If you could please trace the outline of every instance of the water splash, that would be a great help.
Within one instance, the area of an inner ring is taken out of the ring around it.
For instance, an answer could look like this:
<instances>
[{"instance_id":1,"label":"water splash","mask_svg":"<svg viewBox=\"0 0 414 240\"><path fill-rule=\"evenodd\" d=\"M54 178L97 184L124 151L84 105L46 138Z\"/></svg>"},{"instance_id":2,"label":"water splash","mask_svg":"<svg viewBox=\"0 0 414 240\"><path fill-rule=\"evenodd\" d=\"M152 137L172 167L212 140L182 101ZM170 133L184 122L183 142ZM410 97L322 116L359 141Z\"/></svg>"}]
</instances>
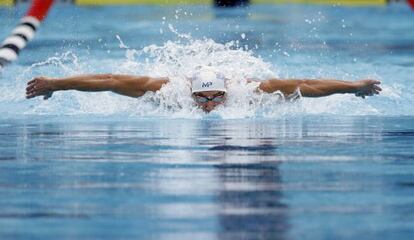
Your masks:
<instances>
[{"instance_id":1,"label":"water splash","mask_svg":"<svg viewBox=\"0 0 414 240\"><path fill-rule=\"evenodd\" d=\"M138 117L199 118L207 115L195 106L190 94L190 82L186 79L196 67L202 65L207 65L215 68L228 78L228 99L225 105L218 108L207 116L211 117L231 118L264 117L274 118L288 115L307 114L351 114L355 115L374 114L386 114L383 109L379 108L374 104L346 95L337 95L322 99L311 99L292 101L285 99L280 92L269 94L258 94L256 90L259 83L248 83L246 79L255 78L260 80L276 77L280 74L271 64L258 57L251 51L247 51L235 41L222 44L209 39L193 40L190 35L178 33L171 24L171 31L177 34L179 41L168 41L161 45L150 45L139 50L130 48L118 35L119 47L125 50L125 57L123 61L110 59L105 61L99 59L81 60L72 52L68 52L55 56L24 69L15 77L15 81L0 81L0 102L4 105L0 110L0 114L23 115L106 115ZM85 73L106 63L110 71L121 74L149 75L155 77L169 77L171 82L156 93L150 92L137 99L120 96L112 93L85 93L72 91L55 93L51 100L44 102L41 98L30 100L24 99L24 91L26 82L35 76L64 76ZM382 101L386 100L390 105L395 104L402 99L402 92L399 86L385 86Z\"/></svg>"},{"instance_id":2,"label":"water splash","mask_svg":"<svg viewBox=\"0 0 414 240\"><path fill-rule=\"evenodd\" d=\"M228 80L229 96L226 106L215 111L218 114L223 117L239 117L254 116L257 109L258 105L263 97L256 93L254 84L247 84L247 79L255 77L255 78L264 79L277 76L271 65L254 56L253 52L241 50L233 41L226 44L217 43L210 39L197 40L193 40L184 35L180 35L181 39L180 43L169 41L161 46L153 45L148 46L139 51L135 51L133 57L127 56L128 61L120 65L119 72L131 71L131 69L139 69L139 71L133 73L159 77L168 76L171 82L157 93L148 93L138 100L138 113L142 112L160 115L167 113L170 116L186 117L190 116L195 117L200 117L201 111L195 107L190 95L190 83L187 79L189 75L197 66L207 65L212 67L223 73ZM245 110L244 114L240 116L240 110L243 106ZM280 94L275 95L276 101L280 101ZM148 103L153 103L151 108L148 107ZM136 61L136 59L145 59L145 61Z\"/></svg>"}]
</instances>

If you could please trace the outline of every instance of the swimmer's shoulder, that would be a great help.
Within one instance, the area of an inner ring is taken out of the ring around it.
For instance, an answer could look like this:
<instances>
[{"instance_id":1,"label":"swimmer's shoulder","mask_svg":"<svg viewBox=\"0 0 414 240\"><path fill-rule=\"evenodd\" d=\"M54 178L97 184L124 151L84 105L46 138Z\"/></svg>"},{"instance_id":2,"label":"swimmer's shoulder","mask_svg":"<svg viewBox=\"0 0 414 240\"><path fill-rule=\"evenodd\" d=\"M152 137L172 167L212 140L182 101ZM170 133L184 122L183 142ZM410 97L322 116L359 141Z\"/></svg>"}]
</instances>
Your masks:
<instances>
[{"instance_id":1,"label":"swimmer's shoulder","mask_svg":"<svg viewBox=\"0 0 414 240\"><path fill-rule=\"evenodd\" d=\"M257 78L247 78L246 81L247 85L252 87L255 92L260 93L263 91L262 86L262 85L264 81Z\"/></svg>"},{"instance_id":2,"label":"swimmer's shoulder","mask_svg":"<svg viewBox=\"0 0 414 240\"><path fill-rule=\"evenodd\" d=\"M170 81L168 77L150 77L148 83L147 81L146 88L149 90L156 91L161 89L164 85L168 84Z\"/></svg>"},{"instance_id":3,"label":"swimmer's shoulder","mask_svg":"<svg viewBox=\"0 0 414 240\"><path fill-rule=\"evenodd\" d=\"M249 85L249 83L254 83L261 82L261 80L256 78L247 78L246 81Z\"/></svg>"},{"instance_id":4,"label":"swimmer's shoulder","mask_svg":"<svg viewBox=\"0 0 414 240\"><path fill-rule=\"evenodd\" d=\"M263 80L255 78L250 78L246 80L247 82L247 84L253 83L257 87L256 91L259 92L264 93L262 92L270 93L268 92L273 92L276 90L273 90L275 84L279 85L282 84L286 84L286 81L281 80L277 78L272 78Z\"/></svg>"},{"instance_id":5,"label":"swimmer's shoulder","mask_svg":"<svg viewBox=\"0 0 414 240\"><path fill-rule=\"evenodd\" d=\"M164 84L166 84L171 81L170 80L168 77L151 77L150 79L152 80L150 81L157 82Z\"/></svg>"}]
</instances>

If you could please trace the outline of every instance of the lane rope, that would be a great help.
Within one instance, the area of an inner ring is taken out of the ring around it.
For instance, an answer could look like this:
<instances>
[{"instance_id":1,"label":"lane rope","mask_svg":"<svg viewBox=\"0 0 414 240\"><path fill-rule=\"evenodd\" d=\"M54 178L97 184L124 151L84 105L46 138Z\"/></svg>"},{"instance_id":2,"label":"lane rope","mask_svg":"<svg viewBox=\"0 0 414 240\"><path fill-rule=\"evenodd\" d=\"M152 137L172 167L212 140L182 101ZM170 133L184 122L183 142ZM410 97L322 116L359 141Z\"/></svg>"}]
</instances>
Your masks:
<instances>
[{"instance_id":1,"label":"lane rope","mask_svg":"<svg viewBox=\"0 0 414 240\"><path fill-rule=\"evenodd\" d=\"M12 62L16 60L18 56L22 49L26 46L29 41L33 39L37 30L40 25L42 20L46 17L48 12L54 1L55 0L33 0L28 12L23 18L21 18L19 23L13 30L9 36L4 40L0 46L0 70L7 64Z\"/></svg>"},{"instance_id":2,"label":"lane rope","mask_svg":"<svg viewBox=\"0 0 414 240\"><path fill-rule=\"evenodd\" d=\"M414 0L407 0L412 9L414 10Z\"/></svg>"}]
</instances>

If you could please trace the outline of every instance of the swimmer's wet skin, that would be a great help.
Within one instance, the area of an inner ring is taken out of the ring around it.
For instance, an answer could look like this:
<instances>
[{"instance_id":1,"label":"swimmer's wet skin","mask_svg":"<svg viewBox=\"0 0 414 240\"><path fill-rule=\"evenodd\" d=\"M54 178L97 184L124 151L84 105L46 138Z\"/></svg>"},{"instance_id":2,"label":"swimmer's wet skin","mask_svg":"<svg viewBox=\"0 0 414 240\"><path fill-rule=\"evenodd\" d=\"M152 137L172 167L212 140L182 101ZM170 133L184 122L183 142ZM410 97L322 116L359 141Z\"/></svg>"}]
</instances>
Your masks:
<instances>
[{"instance_id":1,"label":"swimmer's wet skin","mask_svg":"<svg viewBox=\"0 0 414 240\"><path fill-rule=\"evenodd\" d=\"M115 93L131 97L140 97L149 91L156 92L169 82L169 78L154 78L146 76L139 76L108 74L94 74L92 75L83 75L61 78L38 77L28 82L26 90L26 98L33 98L39 96L43 96L45 100L51 97L54 92L66 90L73 90L93 92L100 91L111 91ZM372 96L378 94L382 90L380 87L380 81L368 79L356 81L324 80L302 79L269 79L260 82L257 89L258 94L270 93L279 91L287 96L299 90L303 97L322 97L340 93L354 94L359 97ZM201 73L193 75L189 80L192 81L192 94L195 104L206 112L210 112L217 106L225 103L227 94L224 77L214 72L210 72L204 69Z\"/></svg>"}]
</instances>

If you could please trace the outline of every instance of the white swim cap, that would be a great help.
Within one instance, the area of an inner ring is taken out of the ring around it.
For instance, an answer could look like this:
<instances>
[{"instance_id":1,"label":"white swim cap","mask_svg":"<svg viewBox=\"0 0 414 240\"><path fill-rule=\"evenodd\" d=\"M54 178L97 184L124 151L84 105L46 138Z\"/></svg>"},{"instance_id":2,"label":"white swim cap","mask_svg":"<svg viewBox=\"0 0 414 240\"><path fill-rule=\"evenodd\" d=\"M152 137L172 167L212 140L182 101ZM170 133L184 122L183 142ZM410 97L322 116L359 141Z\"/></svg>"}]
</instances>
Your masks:
<instances>
[{"instance_id":1,"label":"white swim cap","mask_svg":"<svg viewBox=\"0 0 414 240\"><path fill-rule=\"evenodd\" d=\"M226 92L225 79L224 75L217 72L214 68L207 66L201 66L203 67L198 67L194 73L191 78L192 84L192 93L208 91L221 91Z\"/></svg>"}]
</instances>

